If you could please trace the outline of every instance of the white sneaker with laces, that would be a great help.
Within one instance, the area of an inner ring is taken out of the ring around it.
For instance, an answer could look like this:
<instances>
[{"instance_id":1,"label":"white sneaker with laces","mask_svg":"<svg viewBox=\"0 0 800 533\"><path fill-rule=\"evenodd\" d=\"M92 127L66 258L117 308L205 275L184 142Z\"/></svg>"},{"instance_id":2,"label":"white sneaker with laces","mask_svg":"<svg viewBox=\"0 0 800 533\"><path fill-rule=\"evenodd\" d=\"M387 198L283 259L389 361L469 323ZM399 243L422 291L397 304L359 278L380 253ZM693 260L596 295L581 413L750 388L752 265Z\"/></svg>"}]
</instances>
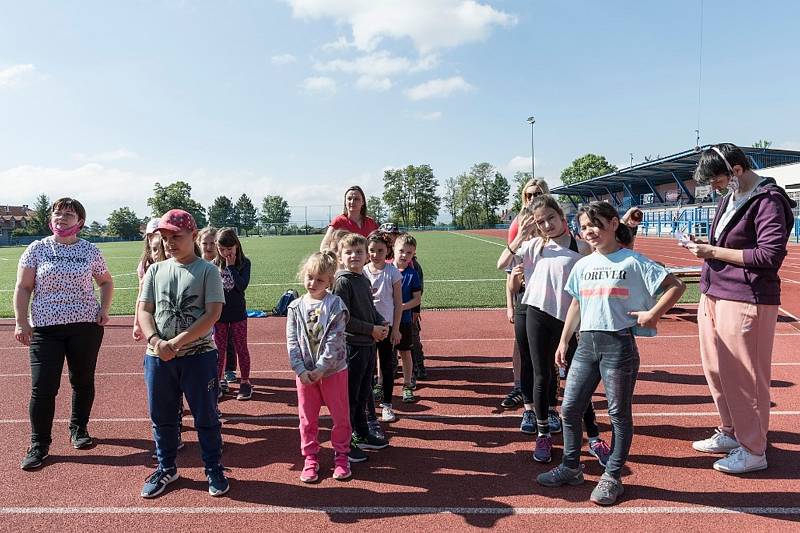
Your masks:
<instances>
[{"instance_id":1,"label":"white sneaker with laces","mask_svg":"<svg viewBox=\"0 0 800 533\"><path fill-rule=\"evenodd\" d=\"M391 405L383 404L382 407L382 413L381 420L384 422L392 422L396 421L396 416Z\"/></svg>"},{"instance_id":2,"label":"white sneaker with laces","mask_svg":"<svg viewBox=\"0 0 800 533\"><path fill-rule=\"evenodd\" d=\"M739 447L729 453L726 457L715 462L713 468L718 471L730 474L740 474L750 472L763 470L768 467L766 455L758 455L752 454L742 447Z\"/></svg>"},{"instance_id":3,"label":"white sneaker with laces","mask_svg":"<svg viewBox=\"0 0 800 533\"><path fill-rule=\"evenodd\" d=\"M706 453L728 453L736 449L740 446L738 442L735 438L731 437L717 429L716 429L714 434L709 438L693 442L692 446L695 450Z\"/></svg>"}]
</instances>

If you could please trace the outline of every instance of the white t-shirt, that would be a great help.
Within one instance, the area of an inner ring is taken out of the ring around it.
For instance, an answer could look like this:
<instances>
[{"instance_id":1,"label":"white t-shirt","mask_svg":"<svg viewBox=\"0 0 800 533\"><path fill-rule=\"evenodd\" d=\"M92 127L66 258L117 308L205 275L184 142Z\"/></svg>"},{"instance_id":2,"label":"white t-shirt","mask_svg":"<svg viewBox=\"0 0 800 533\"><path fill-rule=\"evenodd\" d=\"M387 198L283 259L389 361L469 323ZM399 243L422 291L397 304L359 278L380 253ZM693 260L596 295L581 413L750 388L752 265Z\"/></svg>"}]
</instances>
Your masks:
<instances>
[{"instance_id":1,"label":"white t-shirt","mask_svg":"<svg viewBox=\"0 0 800 533\"><path fill-rule=\"evenodd\" d=\"M624 329L637 327L637 319L627 313L634 311L647 311L655 305L655 296L668 273L665 268L651 260L627 248L622 248L616 252L606 255L596 252L579 260L571 271L566 284L566 291L579 300L581 311L580 331L619 331Z\"/></svg>"},{"instance_id":2,"label":"white t-shirt","mask_svg":"<svg viewBox=\"0 0 800 533\"><path fill-rule=\"evenodd\" d=\"M35 269L35 281L31 309L31 319L33 327L40 327L85 322L95 322L101 306L94 295L93 279L107 272L107 266L99 250L94 244L82 239L72 244L61 244L55 241L54 237L50 236L30 244L19 259L20 267Z\"/></svg>"},{"instance_id":3,"label":"white t-shirt","mask_svg":"<svg viewBox=\"0 0 800 533\"><path fill-rule=\"evenodd\" d=\"M402 282L402 275L395 265L387 262L382 270L374 270L373 264L369 263L364 268L363 273L370 281L372 286L373 300L376 309L382 317L392 325L394 318L394 308L393 287L395 283Z\"/></svg>"},{"instance_id":4,"label":"white t-shirt","mask_svg":"<svg viewBox=\"0 0 800 533\"><path fill-rule=\"evenodd\" d=\"M541 238L535 238L523 243L517 252L517 256L522 262L524 270L525 284L525 291L522 299L522 303L536 308L564 322L572 299L564 289L568 277L575 264L582 256L577 252L561 246L552 239L542 247Z\"/></svg>"}]
</instances>

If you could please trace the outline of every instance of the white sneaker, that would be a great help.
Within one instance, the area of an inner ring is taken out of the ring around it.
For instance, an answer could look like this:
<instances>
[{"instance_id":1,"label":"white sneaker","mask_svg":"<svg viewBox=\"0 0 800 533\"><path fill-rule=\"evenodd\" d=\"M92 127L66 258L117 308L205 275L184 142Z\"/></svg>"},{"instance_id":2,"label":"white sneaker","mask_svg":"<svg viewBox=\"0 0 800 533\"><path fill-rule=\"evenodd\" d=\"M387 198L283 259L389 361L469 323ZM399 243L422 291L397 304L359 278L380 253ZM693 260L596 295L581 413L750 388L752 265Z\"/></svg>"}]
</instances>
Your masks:
<instances>
[{"instance_id":1,"label":"white sneaker","mask_svg":"<svg viewBox=\"0 0 800 533\"><path fill-rule=\"evenodd\" d=\"M706 453L728 453L736 449L740 446L737 440L720 431L719 429L716 429L714 435L706 439L692 442L692 446L695 450Z\"/></svg>"},{"instance_id":2,"label":"white sneaker","mask_svg":"<svg viewBox=\"0 0 800 533\"><path fill-rule=\"evenodd\" d=\"M766 455L756 455L752 454L742 447L739 447L729 453L726 457L715 462L713 468L718 471L730 474L739 474L756 471L763 470L768 467Z\"/></svg>"},{"instance_id":3,"label":"white sneaker","mask_svg":"<svg viewBox=\"0 0 800 533\"><path fill-rule=\"evenodd\" d=\"M393 410L391 405L386 404L382 404L382 415L381 420L384 422L392 422L396 421L396 416Z\"/></svg>"}]
</instances>

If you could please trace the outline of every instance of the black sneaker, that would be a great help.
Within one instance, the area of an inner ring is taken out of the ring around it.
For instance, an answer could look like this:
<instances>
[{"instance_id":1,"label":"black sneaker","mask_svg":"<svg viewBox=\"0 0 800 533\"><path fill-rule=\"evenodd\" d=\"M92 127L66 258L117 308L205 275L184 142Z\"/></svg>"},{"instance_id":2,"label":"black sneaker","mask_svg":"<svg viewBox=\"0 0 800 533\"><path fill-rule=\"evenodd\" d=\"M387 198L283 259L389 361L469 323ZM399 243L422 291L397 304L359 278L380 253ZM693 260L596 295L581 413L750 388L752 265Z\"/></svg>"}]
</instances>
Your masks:
<instances>
[{"instance_id":1,"label":"black sneaker","mask_svg":"<svg viewBox=\"0 0 800 533\"><path fill-rule=\"evenodd\" d=\"M165 470L158 468L147 478L141 492L141 496L144 498L154 498L163 493L167 485L178 479L178 474L176 468Z\"/></svg>"},{"instance_id":2,"label":"black sneaker","mask_svg":"<svg viewBox=\"0 0 800 533\"><path fill-rule=\"evenodd\" d=\"M90 446L94 442L86 429L87 428L75 427L71 427L70 430L70 438L73 448L78 449L82 449Z\"/></svg>"},{"instance_id":3,"label":"black sneaker","mask_svg":"<svg viewBox=\"0 0 800 533\"><path fill-rule=\"evenodd\" d=\"M37 445L32 445L27 451L25 456L21 462L20 467L24 470L32 470L41 467L44 461L48 456L49 451L48 447Z\"/></svg>"},{"instance_id":4,"label":"black sneaker","mask_svg":"<svg viewBox=\"0 0 800 533\"><path fill-rule=\"evenodd\" d=\"M208 491L211 496L221 496L227 493L230 489L230 485L228 480L224 473L225 468L221 465L217 465L215 468L206 468L205 471L208 481Z\"/></svg>"},{"instance_id":5,"label":"black sneaker","mask_svg":"<svg viewBox=\"0 0 800 533\"><path fill-rule=\"evenodd\" d=\"M508 394L503 400L500 405L504 408L514 408L519 406L523 404L523 398L522 393L520 389L515 387Z\"/></svg>"},{"instance_id":6,"label":"black sneaker","mask_svg":"<svg viewBox=\"0 0 800 533\"><path fill-rule=\"evenodd\" d=\"M240 401L246 401L251 399L253 390L252 385L248 382L242 382L240 385L239 391L236 399Z\"/></svg>"},{"instance_id":7,"label":"black sneaker","mask_svg":"<svg viewBox=\"0 0 800 533\"><path fill-rule=\"evenodd\" d=\"M353 435L352 442L356 444L356 446L362 450L377 450L385 448L389 445L388 441L377 436L369 432L365 437L358 435Z\"/></svg>"},{"instance_id":8,"label":"black sneaker","mask_svg":"<svg viewBox=\"0 0 800 533\"><path fill-rule=\"evenodd\" d=\"M349 461L352 463L358 463L363 462L368 460L368 456L364 451L359 448L355 442L351 440L350 448L350 452L348 454Z\"/></svg>"}]
</instances>

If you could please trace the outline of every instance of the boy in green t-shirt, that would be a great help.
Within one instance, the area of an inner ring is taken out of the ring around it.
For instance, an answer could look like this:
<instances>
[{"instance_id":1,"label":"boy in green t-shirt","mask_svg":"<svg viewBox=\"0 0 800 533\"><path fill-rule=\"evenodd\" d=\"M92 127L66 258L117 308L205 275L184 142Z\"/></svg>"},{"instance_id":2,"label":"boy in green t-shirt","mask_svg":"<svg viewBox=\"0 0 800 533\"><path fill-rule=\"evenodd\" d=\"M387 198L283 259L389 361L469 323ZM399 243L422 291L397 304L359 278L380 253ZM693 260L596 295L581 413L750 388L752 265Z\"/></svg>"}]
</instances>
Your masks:
<instances>
[{"instance_id":1,"label":"boy in green t-shirt","mask_svg":"<svg viewBox=\"0 0 800 533\"><path fill-rule=\"evenodd\" d=\"M221 464L221 426L217 412L217 351L212 338L212 327L219 318L225 299L221 278L217 267L195 255L196 223L189 212L175 209L163 214L157 227L171 259L151 265L143 279L137 310L142 330L148 344L144 365L149 407L159 465L155 472L147 479L141 493L141 497L152 498L161 494L169 483L177 479L176 456L180 429L175 414L181 407L181 398L184 394L194 418L211 496L220 496L228 492L229 484Z\"/></svg>"}]
</instances>

